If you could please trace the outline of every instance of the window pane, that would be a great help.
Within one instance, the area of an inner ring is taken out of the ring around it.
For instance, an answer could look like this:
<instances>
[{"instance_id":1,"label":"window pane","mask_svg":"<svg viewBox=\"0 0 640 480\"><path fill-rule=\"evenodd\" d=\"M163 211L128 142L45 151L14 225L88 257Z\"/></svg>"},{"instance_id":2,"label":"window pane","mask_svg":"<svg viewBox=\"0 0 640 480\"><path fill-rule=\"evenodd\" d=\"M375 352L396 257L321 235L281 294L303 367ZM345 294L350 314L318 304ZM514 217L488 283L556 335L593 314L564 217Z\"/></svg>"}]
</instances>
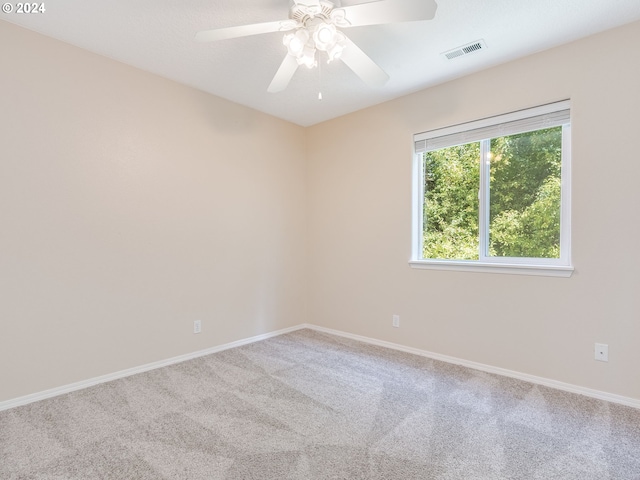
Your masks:
<instances>
[{"instance_id":1,"label":"window pane","mask_svg":"<svg viewBox=\"0 0 640 480\"><path fill-rule=\"evenodd\" d=\"M479 206L478 195L480 171L480 143L477 142L424 153L424 189L425 193L423 217L423 259L444 259L475 260L479 259Z\"/></svg>"},{"instance_id":2,"label":"window pane","mask_svg":"<svg viewBox=\"0 0 640 480\"><path fill-rule=\"evenodd\" d=\"M562 126L543 130L491 139L490 150L490 217L488 255L498 257L515 257L560 258L561 159L562 153Z\"/></svg>"}]
</instances>

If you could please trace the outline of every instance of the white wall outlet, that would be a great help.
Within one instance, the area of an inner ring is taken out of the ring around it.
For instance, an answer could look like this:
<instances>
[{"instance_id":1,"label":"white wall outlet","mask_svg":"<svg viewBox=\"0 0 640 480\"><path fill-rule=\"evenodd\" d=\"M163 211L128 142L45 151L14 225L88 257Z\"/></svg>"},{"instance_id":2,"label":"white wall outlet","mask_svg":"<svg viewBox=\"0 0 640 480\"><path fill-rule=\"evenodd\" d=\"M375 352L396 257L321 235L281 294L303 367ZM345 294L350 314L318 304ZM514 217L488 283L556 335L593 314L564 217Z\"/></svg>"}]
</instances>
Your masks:
<instances>
[{"instance_id":1,"label":"white wall outlet","mask_svg":"<svg viewBox=\"0 0 640 480\"><path fill-rule=\"evenodd\" d=\"M196 334L201 333L201 320L195 320L193 326L193 333Z\"/></svg>"},{"instance_id":2,"label":"white wall outlet","mask_svg":"<svg viewBox=\"0 0 640 480\"><path fill-rule=\"evenodd\" d=\"M595 346L595 360L606 362L608 362L608 345L606 344L602 344L596 343Z\"/></svg>"},{"instance_id":3,"label":"white wall outlet","mask_svg":"<svg viewBox=\"0 0 640 480\"><path fill-rule=\"evenodd\" d=\"M398 328L400 325L400 319L399 315L393 315L392 320L392 326Z\"/></svg>"}]
</instances>

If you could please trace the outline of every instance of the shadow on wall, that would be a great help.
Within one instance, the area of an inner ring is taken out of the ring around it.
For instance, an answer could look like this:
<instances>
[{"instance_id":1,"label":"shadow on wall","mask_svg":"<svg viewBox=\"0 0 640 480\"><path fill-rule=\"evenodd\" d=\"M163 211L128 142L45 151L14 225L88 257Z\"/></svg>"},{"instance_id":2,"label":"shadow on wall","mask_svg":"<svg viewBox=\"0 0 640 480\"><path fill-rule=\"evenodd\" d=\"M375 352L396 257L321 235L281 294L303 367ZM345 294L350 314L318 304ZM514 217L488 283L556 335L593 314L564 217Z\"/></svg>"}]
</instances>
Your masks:
<instances>
[{"instance_id":1,"label":"shadow on wall","mask_svg":"<svg viewBox=\"0 0 640 480\"><path fill-rule=\"evenodd\" d=\"M245 135L256 128L256 112L244 106L210 95L208 101L202 103L202 94L199 92L193 92L189 95L193 101L193 105L201 112L206 124L210 126L217 132L222 132L226 134L232 134Z\"/></svg>"}]
</instances>

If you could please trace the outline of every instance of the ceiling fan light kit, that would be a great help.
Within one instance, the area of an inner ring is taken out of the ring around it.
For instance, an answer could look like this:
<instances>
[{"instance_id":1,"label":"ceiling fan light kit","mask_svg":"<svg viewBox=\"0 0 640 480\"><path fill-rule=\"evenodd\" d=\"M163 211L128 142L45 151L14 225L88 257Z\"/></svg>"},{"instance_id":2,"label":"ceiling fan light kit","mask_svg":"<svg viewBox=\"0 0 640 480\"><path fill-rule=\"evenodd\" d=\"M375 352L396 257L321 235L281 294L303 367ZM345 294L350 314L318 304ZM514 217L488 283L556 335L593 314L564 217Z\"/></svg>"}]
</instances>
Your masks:
<instances>
[{"instance_id":1,"label":"ceiling fan light kit","mask_svg":"<svg viewBox=\"0 0 640 480\"><path fill-rule=\"evenodd\" d=\"M214 41L272 32L289 32L284 35L283 42L287 49L287 54L267 90L272 93L284 90L300 65L310 68L316 67L321 53L326 54L328 63L339 58L358 76L371 87L380 87L388 81L389 77L373 60L349 39L340 29L350 27L423 20L431 20L435 15L437 5L434 0L381 0L340 8L328 0L294 0L289 12L289 20L217 29L199 32L196 36L197 41Z\"/></svg>"},{"instance_id":2,"label":"ceiling fan light kit","mask_svg":"<svg viewBox=\"0 0 640 480\"><path fill-rule=\"evenodd\" d=\"M317 52L325 52L328 57L327 63L340 57L346 45L346 36L335 27L342 27L349 26L344 10L336 9L334 4L326 0L322 0L318 5L305 5L301 3L294 4L290 11L290 18L295 21L295 32L284 35L283 43L288 47L288 54L295 57L299 65L304 65L310 68L317 66Z\"/></svg>"}]
</instances>

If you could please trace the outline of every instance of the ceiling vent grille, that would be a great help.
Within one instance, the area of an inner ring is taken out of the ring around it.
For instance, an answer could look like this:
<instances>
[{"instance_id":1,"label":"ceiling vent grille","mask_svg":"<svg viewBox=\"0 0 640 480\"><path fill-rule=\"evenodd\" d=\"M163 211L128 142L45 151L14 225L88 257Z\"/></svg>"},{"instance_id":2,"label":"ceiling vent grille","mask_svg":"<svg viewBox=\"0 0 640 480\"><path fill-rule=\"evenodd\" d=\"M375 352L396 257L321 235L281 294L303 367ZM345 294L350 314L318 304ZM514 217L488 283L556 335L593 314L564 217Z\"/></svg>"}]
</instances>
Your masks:
<instances>
[{"instance_id":1,"label":"ceiling vent grille","mask_svg":"<svg viewBox=\"0 0 640 480\"><path fill-rule=\"evenodd\" d=\"M442 53L441 55L445 57L446 59L451 60L455 58L467 55L478 51L487 49L486 43L482 40L478 40L470 43Z\"/></svg>"}]
</instances>

